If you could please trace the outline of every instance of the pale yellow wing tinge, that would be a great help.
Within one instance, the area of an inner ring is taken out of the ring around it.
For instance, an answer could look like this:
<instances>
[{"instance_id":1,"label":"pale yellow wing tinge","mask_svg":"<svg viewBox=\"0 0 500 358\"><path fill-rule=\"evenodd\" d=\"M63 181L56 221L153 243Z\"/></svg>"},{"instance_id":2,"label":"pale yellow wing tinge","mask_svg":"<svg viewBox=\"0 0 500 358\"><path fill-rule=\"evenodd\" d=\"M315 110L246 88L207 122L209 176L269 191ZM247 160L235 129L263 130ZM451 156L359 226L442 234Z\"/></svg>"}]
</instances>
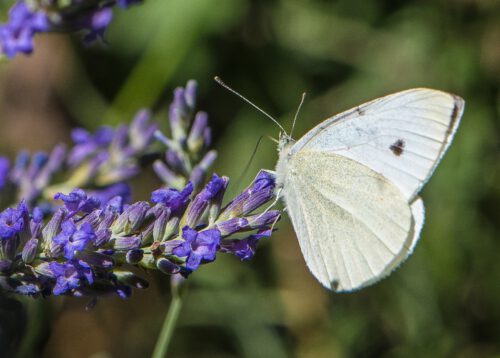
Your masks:
<instances>
[{"instance_id":1,"label":"pale yellow wing tinge","mask_svg":"<svg viewBox=\"0 0 500 358\"><path fill-rule=\"evenodd\" d=\"M380 279L396 264L395 260L410 253L410 246L414 239L410 234L417 231L410 206L401 191L387 179L364 165L347 158L331 153L303 150L289 158L284 190L284 198L302 250L307 264L314 276L326 287L341 291L348 291L361 288Z\"/></svg>"}]
</instances>

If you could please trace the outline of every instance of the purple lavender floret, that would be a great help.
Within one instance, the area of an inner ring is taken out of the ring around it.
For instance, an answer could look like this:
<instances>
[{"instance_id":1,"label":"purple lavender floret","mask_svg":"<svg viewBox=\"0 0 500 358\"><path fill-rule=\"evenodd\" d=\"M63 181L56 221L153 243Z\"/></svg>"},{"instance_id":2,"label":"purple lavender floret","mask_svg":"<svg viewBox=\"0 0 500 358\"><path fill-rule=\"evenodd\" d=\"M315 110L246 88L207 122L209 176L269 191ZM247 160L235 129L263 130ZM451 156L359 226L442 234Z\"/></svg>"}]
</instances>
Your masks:
<instances>
[{"instance_id":1,"label":"purple lavender floret","mask_svg":"<svg viewBox=\"0 0 500 358\"><path fill-rule=\"evenodd\" d=\"M91 242L95 241L96 237L91 225L89 223L85 223L78 229L73 222L68 220L62 223L62 229L61 233L53 238L54 243L62 246L64 251L64 257L70 260L74 258L77 253L84 250L87 246Z\"/></svg>"},{"instance_id":2,"label":"purple lavender floret","mask_svg":"<svg viewBox=\"0 0 500 358\"><path fill-rule=\"evenodd\" d=\"M206 262L210 262L215 260L217 249L218 251L221 239L221 233L216 229L210 229L199 232L187 226L182 229L182 238L185 240L179 246L173 249L173 254L180 257L187 257L185 266L188 270L193 271L197 269L202 261Z\"/></svg>"},{"instance_id":3,"label":"purple lavender floret","mask_svg":"<svg viewBox=\"0 0 500 358\"><path fill-rule=\"evenodd\" d=\"M0 271L6 271L10 268L12 261L16 259L18 253L19 247L25 244L28 240L30 236L30 219L28 209L24 201L23 201L15 208L8 208L1 212L0 213Z\"/></svg>"},{"instance_id":4,"label":"purple lavender floret","mask_svg":"<svg viewBox=\"0 0 500 358\"><path fill-rule=\"evenodd\" d=\"M15 288L15 292L22 295L28 296L32 296L38 294L40 291L39 287L37 285L33 284L22 284L24 285L20 285Z\"/></svg>"},{"instance_id":5,"label":"purple lavender floret","mask_svg":"<svg viewBox=\"0 0 500 358\"><path fill-rule=\"evenodd\" d=\"M190 181L183 190L179 191L175 189L168 188L164 189L159 189L154 191L151 196L151 201L156 204L160 203L167 207L174 213L176 213L181 210L184 210L187 205L189 201L190 196L193 191L193 186Z\"/></svg>"},{"instance_id":6,"label":"purple lavender floret","mask_svg":"<svg viewBox=\"0 0 500 358\"><path fill-rule=\"evenodd\" d=\"M31 238L25 245L22 251L22 260L26 263L30 264L35 258L37 253L39 240L35 239L36 238Z\"/></svg>"},{"instance_id":7,"label":"purple lavender floret","mask_svg":"<svg viewBox=\"0 0 500 358\"><path fill-rule=\"evenodd\" d=\"M102 0L93 1L89 0L51 1L45 2L18 0L10 9L8 22L0 25L0 52L11 58L20 53L29 54L33 52L33 37L38 33L53 31L64 31L68 32L85 31L84 43L89 44L97 40L103 40L107 29L112 20L114 2ZM116 0L116 6L125 9L134 4L139 4L142 0Z\"/></svg>"},{"instance_id":8,"label":"purple lavender floret","mask_svg":"<svg viewBox=\"0 0 500 358\"><path fill-rule=\"evenodd\" d=\"M26 224L25 220L25 216L27 213L27 209L23 201L16 209L12 208L8 208L0 213L0 238L4 239L8 239L22 231Z\"/></svg>"},{"instance_id":9,"label":"purple lavender floret","mask_svg":"<svg viewBox=\"0 0 500 358\"><path fill-rule=\"evenodd\" d=\"M68 211L68 216L73 216L80 212L89 213L101 205L100 201L95 197L91 196L87 197L87 195L84 190L80 189L75 189L68 195L61 193L57 193L54 197L55 200L62 200L64 203L64 205Z\"/></svg>"},{"instance_id":10,"label":"purple lavender floret","mask_svg":"<svg viewBox=\"0 0 500 358\"><path fill-rule=\"evenodd\" d=\"M80 27L88 32L83 38L84 44L89 45L94 42L98 40L104 40L104 35L105 31L111 22L113 15L112 9L105 7L94 11L85 16L80 20Z\"/></svg>"},{"instance_id":11,"label":"purple lavender floret","mask_svg":"<svg viewBox=\"0 0 500 358\"><path fill-rule=\"evenodd\" d=\"M255 229L268 226L273 225L280 216L280 212L277 210L270 210L264 213L261 213L244 217L234 217L227 220L219 219L216 226L221 232L222 236L227 236L231 235L236 232L255 230Z\"/></svg>"},{"instance_id":12,"label":"purple lavender floret","mask_svg":"<svg viewBox=\"0 0 500 358\"><path fill-rule=\"evenodd\" d=\"M6 157L0 156L0 189L1 189L6 186L6 185L8 181L8 177L10 169L10 162Z\"/></svg>"},{"instance_id":13,"label":"purple lavender floret","mask_svg":"<svg viewBox=\"0 0 500 358\"><path fill-rule=\"evenodd\" d=\"M151 121L151 111L144 109L137 112L129 127L130 149L129 149L132 153L144 151L153 142L154 138L154 134L158 129L158 124Z\"/></svg>"},{"instance_id":14,"label":"purple lavender floret","mask_svg":"<svg viewBox=\"0 0 500 358\"><path fill-rule=\"evenodd\" d=\"M47 32L50 28L50 24L47 15L42 11L30 9L26 2L22 0L16 3L9 11L9 19L7 23L0 25L0 40L1 50L8 58L12 58L18 53L30 54L33 50L33 38L36 33L41 32Z\"/></svg>"},{"instance_id":15,"label":"purple lavender floret","mask_svg":"<svg viewBox=\"0 0 500 358\"><path fill-rule=\"evenodd\" d=\"M223 241L220 251L223 252L232 253L238 257L242 260L247 260L252 259L256 251L258 242L261 238L270 237L273 231L269 229L265 229L255 234L251 235L243 239L227 240Z\"/></svg>"},{"instance_id":16,"label":"purple lavender floret","mask_svg":"<svg viewBox=\"0 0 500 358\"><path fill-rule=\"evenodd\" d=\"M104 41L105 33L113 18L112 2L97 1L92 4L89 1L85 9L83 6L80 11L76 10L72 11L73 15L65 19L64 14L60 22L63 27L72 28L76 30L84 30L86 33L83 39L84 45L89 45L98 40ZM116 5L121 8L125 9L131 6L131 5L140 3L143 0L117 0ZM80 5L81 1L73 0L67 8L75 8ZM69 13L68 9L66 9L66 13Z\"/></svg>"},{"instance_id":17,"label":"purple lavender floret","mask_svg":"<svg viewBox=\"0 0 500 358\"><path fill-rule=\"evenodd\" d=\"M207 206L218 196L223 195L226 188L228 182L224 178L217 175L213 174L212 178L202 191L195 197L187 214L187 219L186 221L188 225L195 225L203 214Z\"/></svg>"},{"instance_id":18,"label":"purple lavender floret","mask_svg":"<svg viewBox=\"0 0 500 358\"><path fill-rule=\"evenodd\" d=\"M96 190L90 191L90 195L94 197L101 203L101 207L105 207L108 205L122 205L128 203L132 200L132 194L130 185L121 181L120 183L113 184L103 188Z\"/></svg>"},{"instance_id":19,"label":"purple lavender floret","mask_svg":"<svg viewBox=\"0 0 500 358\"><path fill-rule=\"evenodd\" d=\"M51 292L55 295L59 295L67 293L72 290L77 289L85 285L91 285L94 281L94 275L90 266L82 260L72 260L64 263L52 262L49 265L51 277L56 280L55 284Z\"/></svg>"},{"instance_id":20,"label":"purple lavender floret","mask_svg":"<svg viewBox=\"0 0 500 358\"><path fill-rule=\"evenodd\" d=\"M273 197L275 185L274 176L268 172L263 170L259 173L252 186L248 188L238 196L226 207L225 211L221 216L226 219L243 215L250 213L268 201Z\"/></svg>"},{"instance_id":21,"label":"purple lavender floret","mask_svg":"<svg viewBox=\"0 0 500 358\"><path fill-rule=\"evenodd\" d=\"M99 150L106 149L110 144L113 138L114 132L113 128L106 126L102 126L93 134L86 130L81 128L77 128L73 130L71 135L72 139L75 144L68 156L68 164L72 167L77 165L90 156Z\"/></svg>"}]
</instances>

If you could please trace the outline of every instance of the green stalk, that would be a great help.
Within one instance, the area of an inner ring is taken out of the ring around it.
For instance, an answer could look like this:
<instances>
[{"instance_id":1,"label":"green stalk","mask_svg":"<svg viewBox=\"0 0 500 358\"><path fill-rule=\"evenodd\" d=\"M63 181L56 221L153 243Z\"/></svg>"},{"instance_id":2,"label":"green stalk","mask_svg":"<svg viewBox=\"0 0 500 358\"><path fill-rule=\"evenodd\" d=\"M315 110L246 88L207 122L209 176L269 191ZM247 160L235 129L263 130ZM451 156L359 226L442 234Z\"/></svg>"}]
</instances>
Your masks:
<instances>
[{"instance_id":1,"label":"green stalk","mask_svg":"<svg viewBox=\"0 0 500 358\"><path fill-rule=\"evenodd\" d=\"M172 299L164 321L151 358L164 358L166 356L171 339L179 317L183 302L182 300L185 290L185 284L183 278L177 275L173 275L171 282Z\"/></svg>"}]
</instances>

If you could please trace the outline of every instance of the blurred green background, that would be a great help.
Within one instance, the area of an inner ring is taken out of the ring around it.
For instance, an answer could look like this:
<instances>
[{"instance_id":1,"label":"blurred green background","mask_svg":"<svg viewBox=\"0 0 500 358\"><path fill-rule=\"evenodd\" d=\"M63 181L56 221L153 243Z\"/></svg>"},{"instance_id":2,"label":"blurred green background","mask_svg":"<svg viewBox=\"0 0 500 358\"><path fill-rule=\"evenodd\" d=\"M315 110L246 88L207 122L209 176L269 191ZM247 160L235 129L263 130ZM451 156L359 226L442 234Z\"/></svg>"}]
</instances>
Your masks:
<instances>
[{"instance_id":1,"label":"blurred green background","mask_svg":"<svg viewBox=\"0 0 500 358\"><path fill-rule=\"evenodd\" d=\"M203 267L190 278L190 286L169 354L173 357L452 357L500 357L500 162L499 158L500 106L500 2L495 0L414 1L290 0L284 1L244 0L147 0L144 5L116 12L108 34L108 45L84 49L78 36L54 35L37 36L35 55L0 64L0 151L11 156L21 148L47 150L60 141L67 141L74 125L89 128L129 121L140 106L154 108L157 118L166 123L167 104L175 87L194 77L200 84L200 108L209 112L220 157L213 170L233 178L228 198L250 182L259 168L273 169L277 158L276 145L267 136L277 137L278 129L266 118L213 82L215 74L279 119L289 129L302 92L308 96L296 128L297 138L325 118L355 105L398 90L420 86L436 88L458 94L467 100L464 116L453 145L423 193L427 215L421 241L411 259L388 278L373 286L352 294L333 294L323 289L307 271L289 220L285 217L280 221L278 233L261 244L254 260L245 263L221 254L215 263ZM136 291L130 300L103 299L92 312L84 311L85 299L49 297L41 306L24 299L20 305L2 306L16 322L23 307L28 308L28 331L43 332L30 339L42 357L145 357L151 353L170 299L166 276L144 273L154 284L146 291ZM158 183L149 172L137 180L137 198L144 198ZM261 135L265 137L242 182L236 182ZM3 321L2 339L13 345L21 338Z\"/></svg>"}]
</instances>

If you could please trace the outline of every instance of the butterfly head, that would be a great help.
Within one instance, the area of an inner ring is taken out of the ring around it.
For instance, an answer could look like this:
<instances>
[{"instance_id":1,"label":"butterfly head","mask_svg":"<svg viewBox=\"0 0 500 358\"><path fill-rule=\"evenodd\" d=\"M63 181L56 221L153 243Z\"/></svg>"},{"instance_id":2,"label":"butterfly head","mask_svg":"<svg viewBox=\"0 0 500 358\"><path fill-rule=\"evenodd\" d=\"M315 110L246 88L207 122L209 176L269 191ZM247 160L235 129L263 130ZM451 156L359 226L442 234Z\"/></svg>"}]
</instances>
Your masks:
<instances>
[{"instance_id":1,"label":"butterfly head","mask_svg":"<svg viewBox=\"0 0 500 358\"><path fill-rule=\"evenodd\" d=\"M293 145L295 141L291 136L284 132L280 132L279 137L278 147L278 151L280 154L284 152L288 152L289 148Z\"/></svg>"}]
</instances>

